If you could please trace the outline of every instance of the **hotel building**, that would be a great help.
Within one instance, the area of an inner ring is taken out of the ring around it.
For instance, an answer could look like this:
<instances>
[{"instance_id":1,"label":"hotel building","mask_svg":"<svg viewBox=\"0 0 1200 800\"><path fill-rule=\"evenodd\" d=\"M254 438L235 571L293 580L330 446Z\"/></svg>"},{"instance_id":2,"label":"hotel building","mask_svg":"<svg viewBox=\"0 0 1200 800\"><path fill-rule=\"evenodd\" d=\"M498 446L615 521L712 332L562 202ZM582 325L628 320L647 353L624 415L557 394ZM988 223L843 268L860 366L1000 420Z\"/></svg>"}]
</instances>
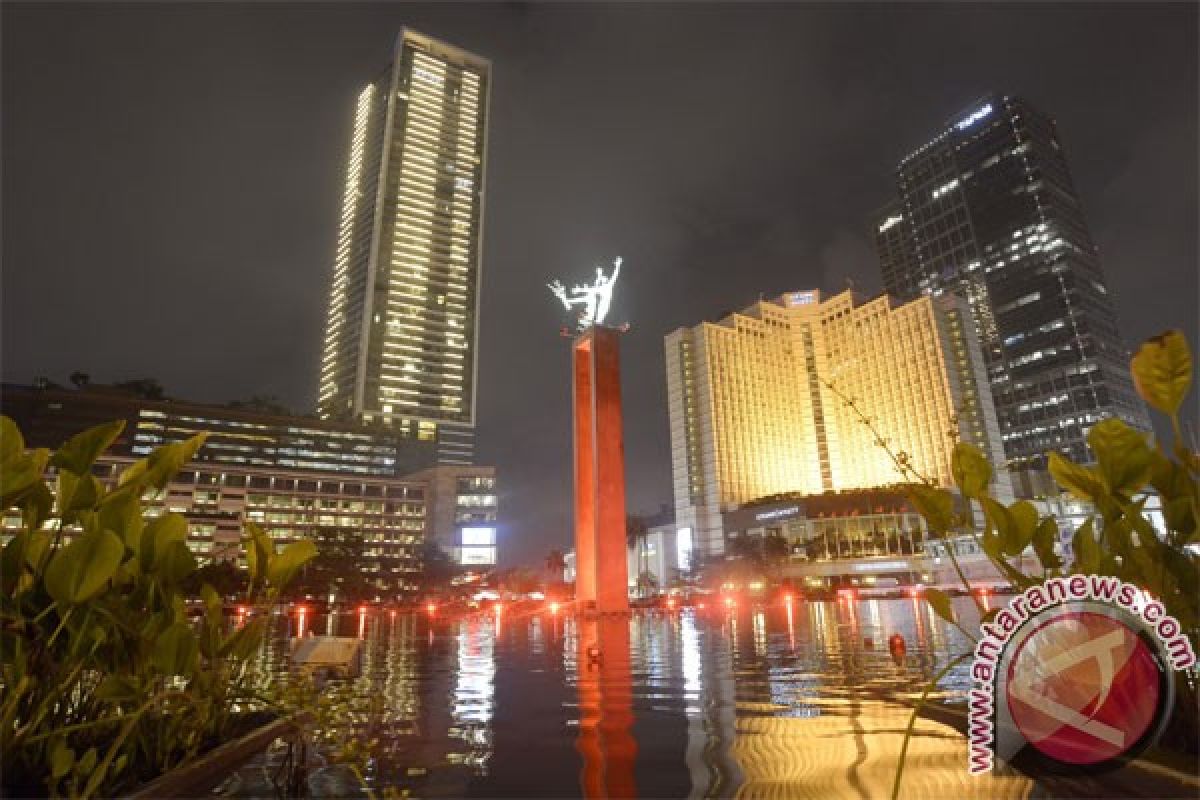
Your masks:
<instances>
[{"instance_id":1,"label":"hotel building","mask_svg":"<svg viewBox=\"0 0 1200 800\"><path fill-rule=\"evenodd\" d=\"M955 439L972 443L997 463L1003 455L983 360L966 303L954 295L926 296L899 306L886 296L860 303L849 291L824 299L818 291L802 291L759 303L719 321L676 330L665 337L676 525L689 533L698 556L720 556L726 548L722 513L775 494L807 495L896 484L907 480L880 441L922 475L944 486L952 485L950 459ZM1000 497L1012 496L1007 474L998 473L994 490Z\"/></svg>"},{"instance_id":2,"label":"hotel building","mask_svg":"<svg viewBox=\"0 0 1200 800\"><path fill-rule=\"evenodd\" d=\"M439 464L470 464L473 460L480 280L490 62L451 45L406 29L398 35L392 63L359 93L354 114L318 388L321 417L381 423L408 434L437 440Z\"/></svg>"},{"instance_id":3,"label":"hotel building","mask_svg":"<svg viewBox=\"0 0 1200 800\"><path fill-rule=\"evenodd\" d=\"M1044 468L1046 452L1060 451L1079 463L1092 460L1084 436L1093 423L1113 415L1142 430L1150 431L1146 409L1133 390L1128 369L1128 352L1121 342L1114 304L1068 168L1065 152L1054 120L1020 98L995 94L982 98L947 122L933 139L905 157L896 169L897 199L873 216L874 229L885 290L901 299L952 292L967 299L985 358L1008 463L1023 478L1033 478ZM1036 485L1022 485L1023 494Z\"/></svg>"}]
</instances>

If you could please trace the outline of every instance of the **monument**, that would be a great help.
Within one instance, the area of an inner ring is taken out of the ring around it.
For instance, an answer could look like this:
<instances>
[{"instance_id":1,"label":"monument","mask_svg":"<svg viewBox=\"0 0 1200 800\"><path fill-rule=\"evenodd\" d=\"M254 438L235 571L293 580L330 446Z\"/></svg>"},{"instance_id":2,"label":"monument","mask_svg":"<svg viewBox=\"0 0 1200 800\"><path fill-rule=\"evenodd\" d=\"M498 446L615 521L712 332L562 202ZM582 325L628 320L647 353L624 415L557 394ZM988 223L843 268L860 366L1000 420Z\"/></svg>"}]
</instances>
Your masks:
<instances>
[{"instance_id":1,"label":"monument","mask_svg":"<svg viewBox=\"0 0 1200 800\"><path fill-rule=\"evenodd\" d=\"M624 463L619 365L619 334L629 326L618 328L604 325L622 262L618 257L609 276L599 267L591 285L576 285L568 292L559 280L547 285L569 312L581 305L572 351L573 373L576 605L581 612L628 613Z\"/></svg>"}]
</instances>

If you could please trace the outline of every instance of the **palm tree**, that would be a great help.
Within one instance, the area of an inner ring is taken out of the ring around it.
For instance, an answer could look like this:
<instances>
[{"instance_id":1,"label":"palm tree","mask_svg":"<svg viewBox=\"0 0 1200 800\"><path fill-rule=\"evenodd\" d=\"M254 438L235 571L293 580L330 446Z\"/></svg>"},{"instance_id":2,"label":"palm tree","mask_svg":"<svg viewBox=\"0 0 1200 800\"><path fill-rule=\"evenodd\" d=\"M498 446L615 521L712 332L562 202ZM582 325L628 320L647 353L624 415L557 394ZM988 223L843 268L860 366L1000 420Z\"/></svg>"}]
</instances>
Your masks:
<instances>
[{"instance_id":1,"label":"palm tree","mask_svg":"<svg viewBox=\"0 0 1200 800\"><path fill-rule=\"evenodd\" d=\"M645 537L648 532L648 527L643 518L637 515L627 515L626 523L627 545L635 549L638 559L638 571L639 575L647 570L644 561L644 548L639 546L639 540Z\"/></svg>"},{"instance_id":2,"label":"palm tree","mask_svg":"<svg viewBox=\"0 0 1200 800\"><path fill-rule=\"evenodd\" d=\"M558 549L552 549L545 559L545 565L547 570L553 577L555 582L561 582L567 565L565 557L562 551Z\"/></svg>"}]
</instances>

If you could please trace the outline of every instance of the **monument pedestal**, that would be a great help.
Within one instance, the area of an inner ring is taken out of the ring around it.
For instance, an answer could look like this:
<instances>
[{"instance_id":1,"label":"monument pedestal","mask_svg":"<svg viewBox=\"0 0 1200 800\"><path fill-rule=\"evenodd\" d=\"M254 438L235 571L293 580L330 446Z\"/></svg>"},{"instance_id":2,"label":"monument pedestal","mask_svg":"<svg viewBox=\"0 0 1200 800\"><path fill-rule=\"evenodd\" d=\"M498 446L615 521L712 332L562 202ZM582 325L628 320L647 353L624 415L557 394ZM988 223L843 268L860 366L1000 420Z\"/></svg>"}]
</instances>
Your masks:
<instances>
[{"instance_id":1,"label":"monument pedestal","mask_svg":"<svg viewBox=\"0 0 1200 800\"><path fill-rule=\"evenodd\" d=\"M619 330L594 324L578 336L573 343L573 371L575 466L576 598L578 610L585 613L628 613L628 576L626 550L626 526L622 418L619 365Z\"/></svg>"}]
</instances>

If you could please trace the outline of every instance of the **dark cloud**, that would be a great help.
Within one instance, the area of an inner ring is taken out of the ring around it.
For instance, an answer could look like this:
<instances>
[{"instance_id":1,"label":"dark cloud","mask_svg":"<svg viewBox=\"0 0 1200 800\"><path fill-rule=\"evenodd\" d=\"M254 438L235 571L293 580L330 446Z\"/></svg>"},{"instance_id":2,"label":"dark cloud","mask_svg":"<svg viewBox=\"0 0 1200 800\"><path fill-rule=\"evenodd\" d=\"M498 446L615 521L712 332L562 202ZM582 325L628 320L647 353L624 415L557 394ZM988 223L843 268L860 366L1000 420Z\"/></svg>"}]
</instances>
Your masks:
<instances>
[{"instance_id":1,"label":"dark cloud","mask_svg":"<svg viewBox=\"0 0 1200 800\"><path fill-rule=\"evenodd\" d=\"M889 196L895 162L932 135L939 123L990 88L1021 94L1056 116L1131 344L1169 324L1195 331L1197 294L1197 11L1194 5L1063 5L464 5L4 5L3 10L3 372L6 381L85 370L104 380L155 374L178 396L214 400L273 392L301 409L311 405L353 98L388 60L394 33L404 23L478 51L494 60L480 375L480 457L502 469L507 560L531 560L569 539L570 462L567 351L544 281L579 274L619 254L627 259L613 313L635 323L623 346L630 505L647 510L671 499L662 334L787 289L879 286L866 220Z\"/></svg>"}]
</instances>

